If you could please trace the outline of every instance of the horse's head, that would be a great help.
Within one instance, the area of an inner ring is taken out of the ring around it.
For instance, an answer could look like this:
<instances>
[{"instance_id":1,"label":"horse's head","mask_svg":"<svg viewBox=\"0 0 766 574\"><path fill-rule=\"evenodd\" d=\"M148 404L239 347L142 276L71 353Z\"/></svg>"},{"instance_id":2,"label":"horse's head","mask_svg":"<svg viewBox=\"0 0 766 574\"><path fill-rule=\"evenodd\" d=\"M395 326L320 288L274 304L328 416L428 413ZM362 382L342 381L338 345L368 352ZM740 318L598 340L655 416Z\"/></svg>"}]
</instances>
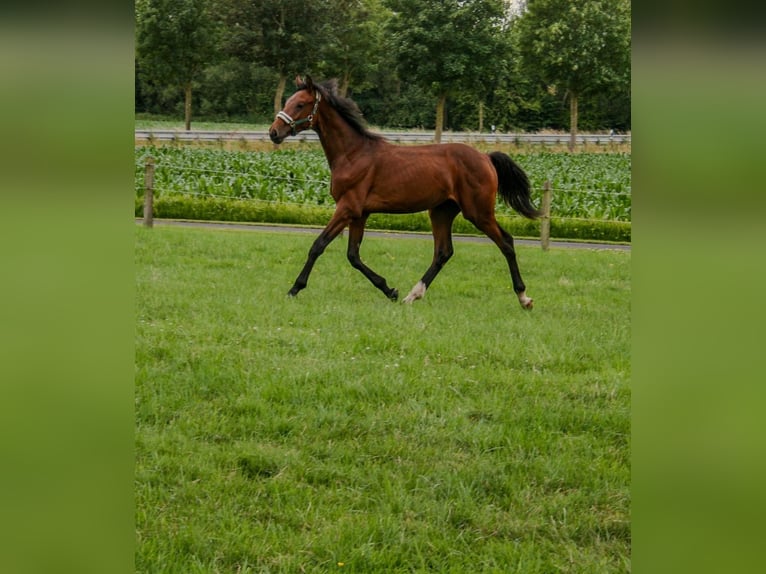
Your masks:
<instances>
[{"instance_id":1,"label":"horse's head","mask_svg":"<svg viewBox=\"0 0 766 574\"><path fill-rule=\"evenodd\" d=\"M270 138L275 144L279 144L290 135L295 135L299 132L313 127L315 117L322 94L315 88L312 79L308 76L303 80L297 75L296 80L296 87L299 88L287 101L283 109L277 115L269 131Z\"/></svg>"}]
</instances>

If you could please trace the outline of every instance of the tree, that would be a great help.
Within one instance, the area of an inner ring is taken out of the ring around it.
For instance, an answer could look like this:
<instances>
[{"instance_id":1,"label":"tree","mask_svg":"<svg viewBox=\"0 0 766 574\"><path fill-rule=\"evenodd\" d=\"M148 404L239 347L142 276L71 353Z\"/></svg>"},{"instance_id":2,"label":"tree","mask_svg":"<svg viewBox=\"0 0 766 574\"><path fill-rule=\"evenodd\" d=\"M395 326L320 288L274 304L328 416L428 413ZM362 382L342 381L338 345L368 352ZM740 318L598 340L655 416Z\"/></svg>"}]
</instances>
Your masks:
<instances>
[{"instance_id":1,"label":"tree","mask_svg":"<svg viewBox=\"0 0 766 574\"><path fill-rule=\"evenodd\" d=\"M552 88L565 92L570 104L570 136L569 149L574 150L578 123L578 102L580 98L610 84L630 82L630 4L628 0L535 0L530 2L528 11L519 19L514 28L519 45L522 67L532 73L539 73L541 78Z\"/></svg>"},{"instance_id":2,"label":"tree","mask_svg":"<svg viewBox=\"0 0 766 574\"><path fill-rule=\"evenodd\" d=\"M192 90L204 69L215 57L219 26L210 9L212 4L205 0L144 0L136 4L137 53L142 73L153 83L160 86L175 86L184 91L185 129L190 131L192 111Z\"/></svg>"},{"instance_id":3,"label":"tree","mask_svg":"<svg viewBox=\"0 0 766 574\"><path fill-rule=\"evenodd\" d=\"M444 113L447 97L459 90L474 95L477 99L487 91L488 79L493 77L493 59L497 57L498 34L503 22L503 1L497 0L386 0L386 4L394 12L389 24L392 43L392 49L396 51L399 72L402 78L416 83L436 97L436 123L434 141L440 143L444 122Z\"/></svg>"},{"instance_id":4,"label":"tree","mask_svg":"<svg viewBox=\"0 0 766 574\"><path fill-rule=\"evenodd\" d=\"M256 62L273 70L278 78L273 100L274 114L280 110L288 77L313 71L323 59L321 51L326 43L324 36L327 21L330 16L330 0L220 0L222 14L227 26L226 51L248 63Z\"/></svg>"},{"instance_id":5,"label":"tree","mask_svg":"<svg viewBox=\"0 0 766 574\"><path fill-rule=\"evenodd\" d=\"M323 36L328 41L323 50L324 61L318 70L325 75L338 76L339 82L338 92L345 97L352 82L359 88L367 87L366 82L374 75L382 55L382 29L388 13L379 0L334 0L333 5L332 18L326 24L326 29Z\"/></svg>"}]
</instances>

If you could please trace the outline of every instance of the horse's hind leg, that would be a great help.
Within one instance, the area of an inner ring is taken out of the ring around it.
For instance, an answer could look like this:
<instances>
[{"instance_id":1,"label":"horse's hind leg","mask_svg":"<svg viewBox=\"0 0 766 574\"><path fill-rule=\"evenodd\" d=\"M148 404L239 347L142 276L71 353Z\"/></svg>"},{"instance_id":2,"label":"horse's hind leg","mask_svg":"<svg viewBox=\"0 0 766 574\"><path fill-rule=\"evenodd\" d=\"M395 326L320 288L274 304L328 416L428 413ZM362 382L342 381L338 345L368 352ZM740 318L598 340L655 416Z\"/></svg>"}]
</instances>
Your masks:
<instances>
[{"instance_id":1,"label":"horse's hind leg","mask_svg":"<svg viewBox=\"0 0 766 574\"><path fill-rule=\"evenodd\" d=\"M452 224L460 209L453 201L448 201L430 210L429 214L431 221L434 240L434 253L432 263L422 278L412 289L403 302L411 303L425 295L426 290L453 254L452 235Z\"/></svg>"},{"instance_id":2,"label":"horse's hind leg","mask_svg":"<svg viewBox=\"0 0 766 574\"><path fill-rule=\"evenodd\" d=\"M376 287L384 293L387 297L393 301L398 300L398 290L389 287L383 277L377 274L362 262L359 253L360 248L363 237L367 217L366 215L360 218L352 220L349 225L349 239L347 253L348 260L354 268L362 272L365 277Z\"/></svg>"},{"instance_id":3,"label":"horse's hind leg","mask_svg":"<svg viewBox=\"0 0 766 574\"><path fill-rule=\"evenodd\" d=\"M495 242L507 260L511 276L514 291L518 298L521 305L524 309L532 309L534 300L526 296L526 288L521 276L516 258L515 250L512 236L499 225L493 215L486 219L471 220L476 226Z\"/></svg>"}]
</instances>

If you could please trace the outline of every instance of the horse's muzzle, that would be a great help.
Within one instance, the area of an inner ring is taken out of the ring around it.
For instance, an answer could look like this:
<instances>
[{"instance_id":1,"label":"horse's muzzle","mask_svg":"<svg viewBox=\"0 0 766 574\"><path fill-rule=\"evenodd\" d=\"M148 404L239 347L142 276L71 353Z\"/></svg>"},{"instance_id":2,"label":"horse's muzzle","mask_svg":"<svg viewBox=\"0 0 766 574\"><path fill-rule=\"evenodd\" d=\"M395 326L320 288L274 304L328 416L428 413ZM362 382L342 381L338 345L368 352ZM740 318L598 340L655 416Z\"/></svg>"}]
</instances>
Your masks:
<instances>
[{"instance_id":1,"label":"horse's muzzle","mask_svg":"<svg viewBox=\"0 0 766 574\"><path fill-rule=\"evenodd\" d=\"M284 137L279 135L278 131L276 128L272 128L269 133L269 136L272 142L276 144L280 144L285 139Z\"/></svg>"}]
</instances>

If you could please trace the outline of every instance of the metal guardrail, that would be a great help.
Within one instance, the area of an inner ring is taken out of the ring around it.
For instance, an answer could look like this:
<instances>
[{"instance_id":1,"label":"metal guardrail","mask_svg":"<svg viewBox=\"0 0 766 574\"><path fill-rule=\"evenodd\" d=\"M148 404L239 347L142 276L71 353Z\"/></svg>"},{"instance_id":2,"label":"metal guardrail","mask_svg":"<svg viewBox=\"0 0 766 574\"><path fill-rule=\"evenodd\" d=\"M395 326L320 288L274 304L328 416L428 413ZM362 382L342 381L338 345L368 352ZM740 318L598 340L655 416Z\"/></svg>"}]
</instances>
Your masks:
<instances>
[{"instance_id":1,"label":"metal guardrail","mask_svg":"<svg viewBox=\"0 0 766 574\"><path fill-rule=\"evenodd\" d=\"M135 139L142 141L157 141L208 142L225 141L270 142L268 131L175 130L159 129L135 130ZM454 132L443 132L442 143L452 143L521 144L566 145L569 141L569 134L491 133ZM631 134L587 134L583 133L576 136L577 144L605 145L614 144L631 144ZM378 132L392 143L433 143L433 132ZM306 130L291 139L295 141L319 142L316 132Z\"/></svg>"}]
</instances>

